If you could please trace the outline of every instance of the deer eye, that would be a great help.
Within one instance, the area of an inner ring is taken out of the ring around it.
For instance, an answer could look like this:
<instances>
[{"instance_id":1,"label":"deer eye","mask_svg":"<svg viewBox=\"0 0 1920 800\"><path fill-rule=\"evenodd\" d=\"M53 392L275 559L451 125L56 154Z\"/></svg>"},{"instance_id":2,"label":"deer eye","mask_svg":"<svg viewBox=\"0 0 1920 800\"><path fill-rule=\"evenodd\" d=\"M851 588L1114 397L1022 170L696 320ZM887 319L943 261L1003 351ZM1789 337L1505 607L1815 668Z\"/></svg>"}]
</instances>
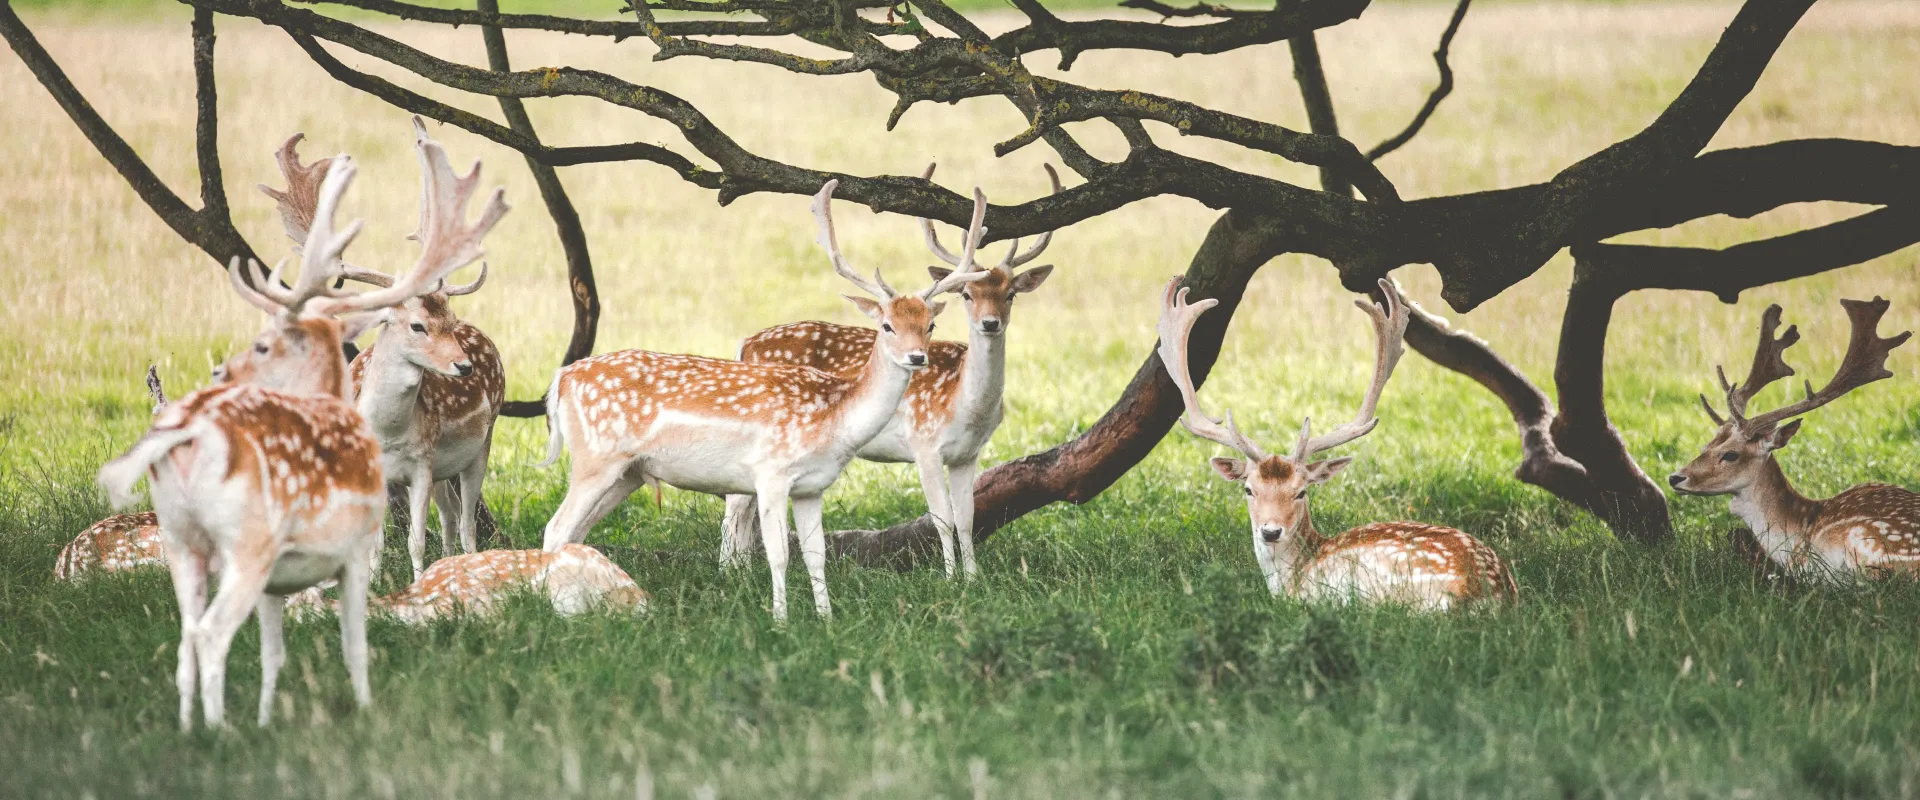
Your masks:
<instances>
[{"instance_id":1,"label":"deer eye","mask_svg":"<svg viewBox=\"0 0 1920 800\"><path fill-rule=\"evenodd\" d=\"M972 299L970 292L963 290L961 293L963 300L971 301Z\"/></svg>"},{"instance_id":2,"label":"deer eye","mask_svg":"<svg viewBox=\"0 0 1920 800\"><path fill-rule=\"evenodd\" d=\"M1296 494L1296 500L1300 500L1305 498L1307 494L1307 490L1303 489Z\"/></svg>"},{"instance_id":3,"label":"deer eye","mask_svg":"<svg viewBox=\"0 0 1920 800\"><path fill-rule=\"evenodd\" d=\"M426 328L422 323L414 322L409 326L412 331L416 333L426 333Z\"/></svg>"},{"instance_id":4,"label":"deer eye","mask_svg":"<svg viewBox=\"0 0 1920 800\"><path fill-rule=\"evenodd\" d=\"M935 323L929 323L928 328L928 333L931 334L935 329Z\"/></svg>"},{"instance_id":5,"label":"deer eye","mask_svg":"<svg viewBox=\"0 0 1920 800\"><path fill-rule=\"evenodd\" d=\"M883 331L890 334L894 333L894 329L892 325L887 323L883 323L881 327Z\"/></svg>"},{"instance_id":6,"label":"deer eye","mask_svg":"<svg viewBox=\"0 0 1920 800\"><path fill-rule=\"evenodd\" d=\"M1245 493L1249 497L1253 496L1254 492L1251 486L1244 487Z\"/></svg>"},{"instance_id":7,"label":"deer eye","mask_svg":"<svg viewBox=\"0 0 1920 800\"><path fill-rule=\"evenodd\" d=\"M261 343L256 343L253 348L256 353L263 354L269 353L269 345L261 341Z\"/></svg>"},{"instance_id":8,"label":"deer eye","mask_svg":"<svg viewBox=\"0 0 1920 800\"><path fill-rule=\"evenodd\" d=\"M1739 459L1739 453L1732 451L1726 451L1721 454L1720 460L1723 462L1733 462Z\"/></svg>"}]
</instances>

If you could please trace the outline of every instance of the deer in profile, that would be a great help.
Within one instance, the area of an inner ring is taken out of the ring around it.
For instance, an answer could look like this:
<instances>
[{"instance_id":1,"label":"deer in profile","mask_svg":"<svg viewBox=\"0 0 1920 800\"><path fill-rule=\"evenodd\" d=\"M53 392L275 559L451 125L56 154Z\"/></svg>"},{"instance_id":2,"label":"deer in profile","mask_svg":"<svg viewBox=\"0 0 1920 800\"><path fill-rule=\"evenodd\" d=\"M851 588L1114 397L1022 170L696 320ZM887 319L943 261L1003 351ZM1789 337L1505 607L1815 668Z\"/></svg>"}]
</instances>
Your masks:
<instances>
[{"instance_id":1,"label":"deer in profile","mask_svg":"<svg viewBox=\"0 0 1920 800\"><path fill-rule=\"evenodd\" d=\"M827 618L832 613L826 583L822 496L858 451L892 419L914 373L928 366L929 330L944 304L931 299L961 284L982 279L984 272L955 272L917 294L899 295L878 274L869 282L852 269L838 251L829 206L838 181L828 181L812 201L819 239L837 273L872 297L847 297L881 328L863 371L849 378L802 366L767 364L629 350L583 359L559 370L546 396L551 430L547 464L565 449L573 452L567 495L545 529L544 546L548 551L583 541L588 531L640 485L661 483L708 494L757 496L763 542L772 578L772 614L785 621L789 499L818 614ZM975 226L984 211L984 198L976 197Z\"/></svg>"},{"instance_id":2,"label":"deer in profile","mask_svg":"<svg viewBox=\"0 0 1920 800\"><path fill-rule=\"evenodd\" d=\"M389 482L406 487L409 516L408 552L416 580L425 566L427 504L430 496L440 511L442 554L452 555L455 530L464 552L475 551L477 508L487 470L494 426L504 399L505 374L497 347L482 331L454 316L448 298L475 293L484 283L487 267L483 262L476 280L466 285L437 284L435 289L379 313L377 339L351 362L349 370L355 404L381 444L383 471ZM290 138L278 152L278 164L288 188L258 187L277 202L284 226L295 242L303 241L329 161L301 165L296 151L301 135ZM383 287L393 286L394 277L348 264L343 271L348 279ZM412 118L416 142L429 140L422 119ZM423 205L422 229L429 222L423 217L433 207Z\"/></svg>"},{"instance_id":3,"label":"deer in profile","mask_svg":"<svg viewBox=\"0 0 1920 800\"><path fill-rule=\"evenodd\" d=\"M1015 296L1037 290L1054 268L1048 265L1015 272L1045 251L1052 234L1043 233L1031 249L1021 253L1017 238L1003 260L974 282L957 286L969 322L969 343L934 341L928 348L928 367L914 374L903 401L886 427L857 452L859 458L879 463L915 463L929 510L940 537L946 572L952 578L955 568L954 543L957 536L964 577L977 575L972 534L975 483L980 454L1003 419L1006 351L1004 341ZM755 363L802 365L852 379L865 368L877 336L873 329L808 320L769 328L743 341L739 360ZM753 502L749 496L731 495L723 528L722 561L730 564L752 545ZM953 268L928 267L934 281L977 270L970 257L957 256L940 244L931 220L920 219L928 248ZM985 231L977 224L965 233L976 246ZM1051 165L1045 167L1056 194L1062 187ZM929 166L922 179L930 179L935 168Z\"/></svg>"},{"instance_id":4,"label":"deer in profile","mask_svg":"<svg viewBox=\"0 0 1920 800\"><path fill-rule=\"evenodd\" d=\"M1235 449L1241 457L1215 457L1210 464L1223 479L1243 486L1250 518L1256 559L1271 593L1307 600L1393 602L1424 610L1442 610L1486 600L1513 601L1518 593L1512 575L1494 551L1475 537L1456 529L1415 522L1382 522L1363 525L1328 538L1316 530L1309 511L1309 489L1330 479L1350 464L1352 457L1313 460L1318 454L1359 439L1377 427L1376 406L1387 381L1404 350L1402 340L1408 320L1406 302L1389 280L1378 282L1385 306L1359 299L1355 302L1371 319L1376 337L1374 376L1355 419L1315 437L1306 419L1290 454L1267 454L1236 427L1230 414L1218 421L1201 409L1187 363L1188 341L1194 321L1219 301L1208 298L1188 305L1179 277L1167 284L1158 326L1160 359L1184 400L1183 426L1195 436Z\"/></svg>"},{"instance_id":5,"label":"deer in profile","mask_svg":"<svg viewBox=\"0 0 1920 800\"><path fill-rule=\"evenodd\" d=\"M412 271L392 286L355 295L332 286L344 276L340 255L361 229L358 221L340 230L332 219L356 169L344 155L330 163L301 254L301 273L291 287L275 285L257 263L229 265L230 282L241 297L273 317L267 329L222 366L226 382L191 394L164 408L148 433L125 455L105 465L98 478L119 507L132 502L134 484L148 476L183 622L176 679L182 729L191 728L196 688L206 725L223 726L225 665L232 638L251 613L261 628L262 688L258 722L269 722L274 686L285 657L281 628L285 597L333 578L340 582L343 648L357 704L370 705L365 628L369 586L386 503L379 445L350 401L342 341L371 320L369 315L431 290L446 275L480 257L479 241L508 209L496 190L473 225L466 224L465 209L479 175L455 176L437 142L418 142L424 174L423 202L433 206L422 232L424 251ZM206 593L208 577L217 571L221 585L209 604Z\"/></svg>"},{"instance_id":6,"label":"deer in profile","mask_svg":"<svg viewBox=\"0 0 1920 800\"><path fill-rule=\"evenodd\" d=\"M1717 370L1728 413L1723 419L1702 394L1701 405L1718 430L1696 458L1668 478L1678 493L1692 495L1730 495L1730 510L1748 524L1765 556L1792 578L1832 581L1920 573L1920 495L1895 486L1875 483L1857 485L1823 501L1804 497L1790 485L1774 455L1800 431L1801 417L1864 385L1893 376L1885 364L1890 352L1910 338L1910 331L1880 339L1876 328L1890 304L1878 296L1871 301L1841 300L1852 324L1848 349L1833 377L1817 392L1807 381L1803 400L1749 417L1748 403L1765 386L1796 374L1784 359L1784 352L1801 338L1793 325L1776 338L1782 309L1776 304L1763 311L1758 342L1749 374L1737 388L1727 380L1723 369Z\"/></svg>"}]
</instances>

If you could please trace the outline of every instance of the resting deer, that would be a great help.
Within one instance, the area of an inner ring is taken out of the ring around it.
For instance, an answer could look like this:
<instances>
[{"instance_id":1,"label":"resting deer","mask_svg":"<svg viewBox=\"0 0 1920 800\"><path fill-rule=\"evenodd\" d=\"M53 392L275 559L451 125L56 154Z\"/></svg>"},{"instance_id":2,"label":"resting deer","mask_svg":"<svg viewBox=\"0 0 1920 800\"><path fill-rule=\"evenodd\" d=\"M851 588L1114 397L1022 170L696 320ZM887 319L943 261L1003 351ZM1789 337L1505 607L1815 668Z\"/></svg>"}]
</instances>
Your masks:
<instances>
[{"instance_id":1,"label":"resting deer","mask_svg":"<svg viewBox=\"0 0 1920 800\"><path fill-rule=\"evenodd\" d=\"M534 591L546 596L559 616L572 616L596 609L624 612L645 612L651 599L626 572L599 551L584 545L569 544L552 553L541 550L492 550L442 558L427 568L418 579L401 591L371 600L373 608L391 614L405 624L420 625L459 614L485 616L494 612L499 602L515 592ZM334 605L316 594L299 597L299 612Z\"/></svg>"},{"instance_id":2,"label":"resting deer","mask_svg":"<svg viewBox=\"0 0 1920 800\"><path fill-rule=\"evenodd\" d=\"M1255 555L1271 593L1311 600L1394 602L1434 611L1489 599L1512 602L1518 594L1513 579L1496 552L1472 536L1456 529L1414 522L1385 522L1363 525L1329 538L1316 531L1308 507L1308 489L1329 480L1352 462L1351 456L1313 461L1315 455L1363 437L1379 424L1374 412L1387 380L1404 351L1402 340L1408 320L1406 302L1389 280L1379 281L1385 307L1360 299L1355 303L1371 317L1377 340L1374 376L1355 419L1316 437L1306 419L1290 455L1268 455L1237 429L1229 412L1223 421L1209 417L1199 405L1187 362L1188 340L1194 321L1219 301L1210 298L1189 305L1176 277L1166 288L1159 324L1159 355L1184 400L1183 426L1194 435L1239 451L1243 458L1213 457L1212 466L1223 479L1244 485L1251 522Z\"/></svg>"},{"instance_id":3,"label":"resting deer","mask_svg":"<svg viewBox=\"0 0 1920 800\"><path fill-rule=\"evenodd\" d=\"M356 701L363 707L371 703L365 636L367 596L386 498L377 442L349 401L342 341L369 318L341 316L390 308L430 289L450 272L480 257L479 241L507 210L497 190L473 226L463 218L479 176L456 177L437 142L420 142L429 223L423 227L424 252L412 271L393 286L355 295L330 287L343 276L340 254L359 232L359 222L337 230L332 218L356 170L345 156L335 158L322 182L297 281L290 287L275 286L257 263L230 265L230 282L243 299L272 315L270 327L222 367L227 383L192 393L164 410L150 431L127 454L102 468L99 479L119 506L131 502L133 485L148 475L183 621L177 676L182 728L191 728L196 682L206 724L223 726L225 661L233 637L250 613L257 613L261 630L262 688L258 721L268 723L277 673L285 658L281 630L284 597L333 578L342 586L341 636ZM218 571L221 584L210 605L206 598L208 574Z\"/></svg>"},{"instance_id":4,"label":"resting deer","mask_svg":"<svg viewBox=\"0 0 1920 800\"><path fill-rule=\"evenodd\" d=\"M1802 421L1794 418L1820 408L1852 390L1893 375L1885 366L1889 353L1910 338L1910 331L1880 339L1876 328L1890 304L1877 296L1873 301L1841 300L1853 327L1848 349L1833 378L1816 393L1808 381L1802 401L1748 417L1748 402L1765 386L1796 373L1784 360L1784 352L1800 339L1795 326L1776 338L1782 308L1772 304L1763 313L1753 364L1745 380L1736 388L1717 370L1728 412L1723 419L1702 394L1700 403L1719 430L1697 458L1668 478L1676 492L1692 495L1731 495L1730 509L1749 525L1766 556L1793 578L1842 579L1920 572L1920 495L1894 486L1872 483L1856 486L1825 500L1806 499L1789 484L1774 455L1798 433Z\"/></svg>"},{"instance_id":5,"label":"resting deer","mask_svg":"<svg viewBox=\"0 0 1920 800\"><path fill-rule=\"evenodd\" d=\"M53 576L58 580L80 580L98 573L112 573L151 567L165 568L166 563L158 518L154 511L114 515L95 523L63 547L56 560ZM154 404L151 413L158 414L168 403L156 367L150 366L146 376L146 384Z\"/></svg>"},{"instance_id":6,"label":"resting deer","mask_svg":"<svg viewBox=\"0 0 1920 800\"><path fill-rule=\"evenodd\" d=\"M504 399L505 375L497 347L483 332L453 315L448 298L474 293L485 282L485 263L472 284L441 287L385 311L378 322L382 330L373 344L358 354L349 367L356 405L381 444L383 472L391 483L407 486L409 518L408 551L416 580L424 569L427 505L430 494L440 510L442 554L452 555L455 530L465 553L476 550L476 514L487 469L494 424ZM295 150L301 135L289 139L278 153L279 168L289 187L283 191L259 187L277 202L287 231L297 242L302 239L329 162L301 165ZM344 273L349 279L385 287L395 283L390 275L347 265ZM416 142L429 139L423 121L413 117Z\"/></svg>"},{"instance_id":7,"label":"resting deer","mask_svg":"<svg viewBox=\"0 0 1920 800\"><path fill-rule=\"evenodd\" d=\"M1037 258L1050 242L1050 231L1023 254L1016 238L1005 259L975 282L958 287L969 320L969 344L940 341L930 343L927 368L913 375L904 399L887 426L856 453L859 458L882 463L915 463L930 513L939 532L947 575L955 574L954 541L957 535L965 577L977 575L972 536L975 482L980 454L1002 420L1006 357L1004 339L1014 297L1037 289L1054 269L1049 264L1016 273L1015 269ZM808 366L851 379L864 369L876 339L875 330L818 321L808 321L774 327L750 336L741 346L740 361ZM730 563L752 546L753 498L730 495L723 534L722 564ZM955 270L928 267L935 281L978 268L940 245L931 220L920 219L929 248ZM1046 168L1056 194L1061 188L1056 172ZM976 242L984 232L977 226L966 234ZM931 165L922 178L932 178Z\"/></svg>"},{"instance_id":8,"label":"resting deer","mask_svg":"<svg viewBox=\"0 0 1920 800\"><path fill-rule=\"evenodd\" d=\"M546 397L551 433L547 464L569 447L573 455L567 495L545 529L545 550L583 541L588 531L640 485L663 483L708 494L757 494L763 541L772 577L774 617L786 619L787 505L791 498L801 552L810 577L816 610L829 617L821 498L857 451L890 421L914 372L927 367L930 326L944 304L929 300L955 286L983 278L982 272L954 273L916 295L899 295L878 276L868 282L850 267L837 249L829 205L837 181L828 181L812 202L820 239L837 273L877 299L849 296L849 300L880 325L881 333L862 373L848 378L809 368L627 350L583 359L559 370ZM975 225L984 210L984 198L976 198Z\"/></svg>"}]
</instances>

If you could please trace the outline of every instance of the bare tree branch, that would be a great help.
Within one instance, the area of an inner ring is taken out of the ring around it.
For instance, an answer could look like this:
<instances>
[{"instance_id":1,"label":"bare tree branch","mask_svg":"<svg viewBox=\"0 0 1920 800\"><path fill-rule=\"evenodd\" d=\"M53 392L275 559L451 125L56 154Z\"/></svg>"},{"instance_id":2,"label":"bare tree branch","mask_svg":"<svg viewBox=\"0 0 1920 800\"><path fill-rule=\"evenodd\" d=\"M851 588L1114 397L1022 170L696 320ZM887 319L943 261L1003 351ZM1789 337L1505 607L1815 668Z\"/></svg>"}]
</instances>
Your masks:
<instances>
[{"instance_id":1,"label":"bare tree branch","mask_svg":"<svg viewBox=\"0 0 1920 800\"><path fill-rule=\"evenodd\" d=\"M1375 161L1410 142L1420 131L1441 103L1453 91L1454 77L1449 61L1450 46L1467 13L1471 0L1460 0L1456 7L1433 55L1438 70L1439 81L1414 117L1402 131L1377 145L1366 153L1367 160Z\"/></svg>"}]
</instances>

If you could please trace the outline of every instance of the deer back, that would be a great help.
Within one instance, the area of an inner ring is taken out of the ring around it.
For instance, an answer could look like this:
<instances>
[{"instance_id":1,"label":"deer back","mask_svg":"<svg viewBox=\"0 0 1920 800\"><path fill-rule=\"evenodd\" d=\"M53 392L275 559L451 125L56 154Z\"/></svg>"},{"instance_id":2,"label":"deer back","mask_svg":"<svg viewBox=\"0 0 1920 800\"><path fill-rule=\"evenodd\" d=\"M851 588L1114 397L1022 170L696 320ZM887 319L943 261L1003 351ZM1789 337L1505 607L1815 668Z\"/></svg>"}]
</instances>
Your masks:
<instances>
[{"instance_id":1,"label":"deer back","mask_svg":"<svg viewBox=\"0 0 1920 800\"><path fill-rule=\"evenodd\" d=\"M806 366L852 380L858 378L868 363L878 333L872 329L818 321L807 321L777 326L758 332L742 342L739 360L750 363ZM912 430L942 427L951 419L968 348L964 343L934 340L927 350L929 364L912 376L898 412Z\"/></svg>"},{"instance_id":2,"label":"deer back","mask_svg":"<svg viewBox=\"0 0 1920 800\"><path fill-rule=\"evenodd\" d=\"M59 580L78 580L95 573L110 573L151 566L165 567L166 563L157 514L152 511L113 515L96 523L80 534L62 549L55 563L54 577Z\"/></svg>"},{"instance_id":3,"label":"deer back","mask_svg":"<svg viewBox=\"0 0 1920 800\"><path fill-rule=\"evenodd\" d=\"M1863 484L1849 489L1823 502L1812 526L1812 544L1818 550L1836 551L1849 554L1849 560L1863 568L1879 571L1920 572L1920 495L1901 488L1884 484Z\"/></svg>"},{"instance_id":4,"label":"deer back","mask_svg":"<svg viewBox=\"0 0 1920 800\"><path fill-rule=\"evenodd\" d=\"M269 510L269 524L279 525L287 514L316 519L328 514L335 504L356 499L378 498L372 502L384 503L385 489L379 462L380 450L357 411L343 400L328 395L290 394L244 385L229 384L196 391L166 408L154 425L156 430L206 424L222 433L228 446L223 482L240 481L253 485Z\"/></svg>"},{"instance_id":5,"label":"deer back","mask_svg":"<svg viewBox=\"0 0 1920 800\"><path fill-rule=\"evenodd\" d=\"M1494 550L1476 538L1457 529L1414 522L1384 522L1360 526L1327 540L1302 572L1303 585L1343 570L1386 578L1374 588L1388 595L1408 593L1407 600L1431 599L1443 607L1489 599L1511 602L1517 599L1517 587L1509 570Z\"/></svg>"}]
</instances>

